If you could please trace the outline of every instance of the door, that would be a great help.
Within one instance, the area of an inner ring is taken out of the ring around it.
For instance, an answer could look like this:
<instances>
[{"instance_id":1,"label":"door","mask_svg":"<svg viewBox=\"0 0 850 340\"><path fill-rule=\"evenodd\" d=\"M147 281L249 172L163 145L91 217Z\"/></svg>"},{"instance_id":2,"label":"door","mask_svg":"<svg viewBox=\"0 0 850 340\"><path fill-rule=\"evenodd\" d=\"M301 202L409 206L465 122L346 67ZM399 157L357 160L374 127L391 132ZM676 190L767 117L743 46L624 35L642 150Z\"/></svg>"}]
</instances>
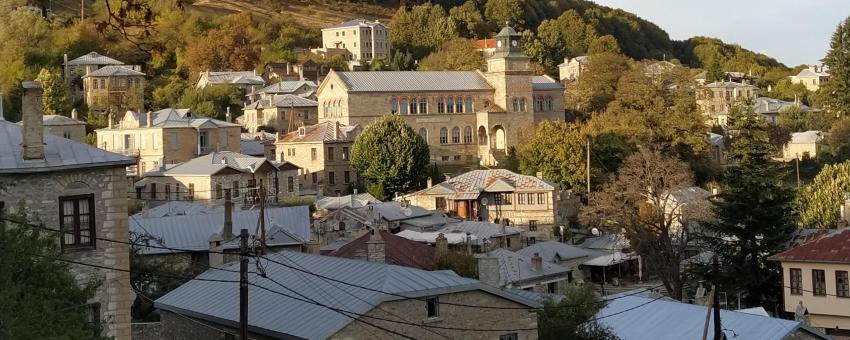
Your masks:
<instances>
[{"instance_id":1,"label":"door","mask_svg":"<svg viewBox=\"0 0 850 340\"><path fill-rule=\"evenodd\" d=\"M506 138L504 129L500 126L497 126L495 132L495 149L500 150L505 150L506 148Z\"/></svg>"}]
</instances>

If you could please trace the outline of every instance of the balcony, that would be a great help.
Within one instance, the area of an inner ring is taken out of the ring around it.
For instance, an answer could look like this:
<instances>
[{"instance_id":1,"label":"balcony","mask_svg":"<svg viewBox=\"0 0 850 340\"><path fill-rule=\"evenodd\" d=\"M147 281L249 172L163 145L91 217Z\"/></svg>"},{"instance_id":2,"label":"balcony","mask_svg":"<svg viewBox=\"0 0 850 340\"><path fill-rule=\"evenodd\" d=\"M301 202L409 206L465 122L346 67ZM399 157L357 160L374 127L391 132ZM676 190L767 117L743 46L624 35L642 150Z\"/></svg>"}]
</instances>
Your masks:
<instances>
[{"instance_id":1,"label":"balcony","mask_svg":"<svg viewBox=\"0 0 850 340\"><path fill-rule=\"evenodd\" d=\"M129 157L133 157L138 158L140 153L139 149L106 149L106 151L122 155Z\"/></svg>"}]
</instances>

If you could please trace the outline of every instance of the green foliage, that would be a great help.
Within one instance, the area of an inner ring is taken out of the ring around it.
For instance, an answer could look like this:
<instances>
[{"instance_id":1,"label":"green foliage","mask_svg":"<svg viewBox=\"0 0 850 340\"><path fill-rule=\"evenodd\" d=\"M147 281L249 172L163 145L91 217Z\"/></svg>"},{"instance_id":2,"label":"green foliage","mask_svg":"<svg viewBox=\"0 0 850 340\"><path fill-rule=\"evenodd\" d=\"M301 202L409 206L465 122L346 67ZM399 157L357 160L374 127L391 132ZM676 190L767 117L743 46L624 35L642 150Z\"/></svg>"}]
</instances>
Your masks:
<instances>
[{"instance_id":1,"label":"green foliage","mask_svg":"<svg viewBox=\"0 0 850 340\"><path fill-rule=\"evenodd\" d=\"M850 40L847 39L850 35L850 16L837 26L830 43L830 49L822 61L829 67L830 79L818 89L817 94L818 100L824 110L839 117L844 117L850 114Z\"/></svg>"},{"instance_id":2,"label":"green foliage","mask_svg":"<svg viewBox=\"0 0 850 340\"><path fill-rule=\"evenodd\" d=\"M610 35L604 35L606 36L597 37L591 41L588 47L587 54L592 55L606 53L611 53L620 54L621 52L618 42L614 36Z\"/></svg>"},{"instance_id":3,"label":"green foliage","mask_svg":"<svg viewBox=\"0 0 850 340\"><path fill-rule=\"evenodd\" d=\"M779 112L777 124L788 132L800 132L812 130L828 130L831 125L831 121L822 112L810 110L808 111L803 111L800 106L792 106Z\"/></svg>"},{"instance_id":4,"label":"green foliage","mask_svg":"<svg viewBox=\"0 0 850 340\"><path fill-rule=\"evenodd\" d=\"M358 172L360 176L368 181L369 193L379 199L384 200L396 192L405 193L422 186L428 174L429 156L429 149L427 144L401 117L394 115L387 115L367 125L355 142L351 152L351 164Z\"/></svg>"},{"instance_id":5,"label":"green foliage","mask_svg":"<svg viewBox=\"0 0 850 340\"><path fill-rule=\"evenodd\" d=\"M483 69L485 64L484 60L480 52L477 51L472 40L459 38L447 42L437 51L429 55L420 62L417 69L433 71L438 70L445 70L468 71Z\"/></svg>"},{"instance_id":6,"label":"green foliage","mask_svg":"<svg viewBox=\"0 0 850 340\"><path fill-rule=\"evenodd\" d=\"M452 39L458 37L454 19L450 18L441 6L428 3L423 4L414 6L408 10L404 7L399 8L393 17L391 24L393 28L390 33L391 43L395 51L410 51L415 59L420 59Z\"/></svg>"},{"instance_id":7,"label":"green foliage","mask_svg":"<svg viewBox=\"0 0 850 340\"><path fill-rule=\"evenodd\" d=\"M544 308L537 312L539 332L539 339L544 340L572 339L579 340L614 340L619 339L611 331L596 321L590 321L601 309L605 307L605 303L598 298L593 288L589 285L568 287L562 300L557 303L551 300L544 302Z\"/></svg>"},{"instance_id":8,"label":"green foliage","mask_svg":"<svg viewBox=\"0 0 850 340\"><path fill-rule=\"evenodd\" d=\"M206 88L200 89L193 87L187 87L184 92L177 106L190 109L196 114L221 120L225 119L227 107L231 107L231 112L237 112L240 108L238 104L242 97L242 91L238 88L231 86L207 86Z\"/></svg>"},{"instance_id":9,"label":"green foliage","mask_svg":"<svg viewBox=\"0 0 850 340\"><path fill-rule=\"evenodd\" d=\"M486 38L489 28L476 4L475 0L468 0L463 5L450 8L449 13L449 17L454 20L456 26L459 34L461 37L470 38Z\"/></svg>"},{"instance_id":10,"label":"green foliage","mask_svg":"<svg viewBox=\"0 0 850 340\"><path fill-rule=\"evenodd\" d=\"M391 63L390 61L389 68L390 70L401 71L410 71L416 69L416 64L412 53L408 51L401 51L397 50L392 53Z\"/></svg>"},{"instance_id":11,"label":"green foliage","mask_svg":"<svg viewBox=\"0 0 850 340\"><path fill-rule=\"evenodd\" d=\"M794 101L799 100L801 103L806 104L810 103L808 98L811 96L811 92L806 88L804 84L798 83L792 83L790 79L787 77L777 81L771 89L766 95L772 98L788 101Z\"/></svg>"},{"instance_id":12,"label":"green foliage","mask_svg":"<svg viewBox=\"0 0 850 340\"><path fill-rule=\"evenodd\" d=\"M799 214L799 224L805 228L837 228L836 222L840 219L839 209L844 203L850 193L850 161L832 165L825 165L812 182L804 187L797 196L796 203Z\"/></svg>"},{"instance_id":13,"label":"green foliage","mask_svg":"<svg viewBox=\"0 0 850 340\"><path fill-rule=\"evenodd\" d=\"M536 128L532 137L527 141L519 146L517 157L519 161L519 169L523 174L534 175L538 172L542 173L543 177L560 184L562 188L569 188L578 192L584 192L586 184L585 149L585 141L578 127L570 123L554 121L543 121Z\"/></svg>"},{"instance_id":14,"label":"green foliage","mask_svg":"<svg viewBox=\"0 0 850 340\"><path fill-rule=\"evenodd\" d=\"M596 39L597 34L592 25L587 25L575 10L569 10L560 15L557 19L545 20L538 26L536 44L532 44L528 55L543 65L545 69L551 73L557 72L557 66L566 58L570 58L586 54L589 46Z\"/></svg>"},{"instance_id":15,"label":"green foliage","mask_svg":"<svg viewBox=\"0 0 850 340\"><path fill-rule=\"evenodd\" d=\"M476 260L472 255L461 251L449 251L449 253L444 256L437 257L435 261L435 270L451 270L460 276L474 279L478 279L478 274Z\"/></svg>"},{"instance_id":16,"label":"green foliage","mask_svg":"<svg viewBox=\"0 0 850 340\"><path fill-rule=\"evenodd\" d=\"M86 282L84 287L80 287L68 264L51 259L62 255L56 247L58 235L51 233L45 234L36 229L18 226L11 223L0 222L0 271L0 298L3 302L0 306L0 339L99 339L99 329L86 321L87 302L93 297L99 282L95 281ZM11 214L10 217L16 220L26 220L25 214Z\"/></svg>"},{"instance_id":17,"label":"green foliage","mask_svg":"<svg viewBox=\"0 0 850 340\"><path fill-rule=\"evenodd\" d=\"M586 68L579 77L576 85L569 88L567 97L568 101L568 105L582 112L588 113L604 111L610 102L614 100L618 82L621 76L629 70L631 61L627 57L620 55L607 53L590 56Z\"/></svg>"},{"instance_id":18,"label":"green foliage","mask_svg":"<svg viewBox=\"0 0 850 340\"><path fill-rule=\"evenodd\" d=\"M373 58L369 66L369 70L372 71L382 71L389 70L389 65L388 67L387 63L384 58Z\"/></svg>"},{"instance_id":19,"label":"green foliage","mask_svg":"<svg viewBox=\"0 0 850 340\"><path fill-rule=\"evenodd\" d=\"M36 80L40 82L43 90L42 101L44 113L50 115L69 115L71 110L72 99L69 93L68 87L62 78L60 71L42 68Z\"/></svg>"},{"instance_id":20,"label":"green foliage","mask_svg":"<svg viewBox=\"0 0 850 340\"><path fill-rule=\"evenodd\" d=\"M350 71L348 63L343 56L339 55L335 55L324 62L325 66L335 71Z\"/></svg>"},{"instance_id":21,"label":"green foliage","mask_svg":"<svg viewBox=\"0 0 850 340\"><path fill-rule=\"evenodd\" d=\"M838 163L850 160L850 119L841 119L833 123L824 140L824 141L820 158L832 163Z\"/></svg>"},{"instance_id":22,"label":"green foliage","mask_svg":"<svg viewBox=\"0 0 850 340\"><path fill-rule=\"evenodd\" d=\"M523 3L521 0L487 0L485 4L485 16L493 23L495 27L502 27L506 25L516 27L522 27L525 22L525 15Z\"/></svg>"},{"instance_id":23,"label":"green foliage","mask_svg":"<svg viewBox=\"0 0 850 340\"><path fill-rule=\"evenodd\" d=\"M152 92L152 106L155 108L166 108L178 106L184 93L191 88L187 81L178 75L173 75L160 85L156 85L152 82L149 84L155 86Z\"/></svg>"},{"instance_id":24,"label":"green foliage","mask_svg":"<svg viewBox=\"0 0 850 340\"><path fill-rule=\"evenodd\" d=\"M191 77L198 77L200 73L206 71L237 70L241 71L254 69L255 65L259 60L259 48L251 37L253 24L250 13L246 12L241 14L227 17L227 21L222 27L213 29L207 32L199 38L189 41L186 50L183 61L183 66L188 70Z\"/></svg>"},{"instance_id":25,"label":"green foliage","mask_svg":"<svg viewBox=\"0 0 850 340\"><path fill-rule=\"evenodd\" d=\"M786 67L774 59L745 49L738 45L727 44L718 39L703 37L696 37L677 43L677 57L682 63L696 68L715 69L748 73L758 76L762 75L773 69L788 71ZM723 78L714 74L708 81L712 81Z\"/></svg>"}]
</instances>

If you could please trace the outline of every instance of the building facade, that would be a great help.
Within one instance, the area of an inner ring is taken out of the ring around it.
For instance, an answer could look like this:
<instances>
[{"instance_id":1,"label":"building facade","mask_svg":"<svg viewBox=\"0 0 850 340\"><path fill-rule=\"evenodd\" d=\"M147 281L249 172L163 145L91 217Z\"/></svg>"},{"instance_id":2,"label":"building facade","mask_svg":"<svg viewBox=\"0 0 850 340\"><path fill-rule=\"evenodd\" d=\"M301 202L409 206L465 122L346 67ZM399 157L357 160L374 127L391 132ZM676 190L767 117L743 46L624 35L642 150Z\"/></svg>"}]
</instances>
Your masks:
<instances>
[{"instance_id":1,"label":"building facade","mask_svg":"<svg viewBox=\"0 0 850 340\"><path fill-rule=\"evenodd\" d=\"M41 88L37 82L23 82L23 125L0 120L0 185L3 189L0 198L0 206L14 209L22 203L33 218L37 217L47 228L61 230L62 234L44 233L53 237L63 259L92 265L118 269L108 270L77 264L69 264L70 270L82 286L94 281L100 282L85 308L89 319L101 326L103 336L121 340L129 340L131 336L130 325L133 300L130 282L129 245L101 240L105 238L126 241L128 237L128 207L126 193L128 182L124 168L135 163L132 159L97 149L85 144L45 133L42 125ZM15 224L9 222L8 226L14 228Z\"/></svg>"},{"instance_id":2,"label":"building facade","mask_svg":"<svg viewBox=\"0 0 850 340\"><path fill-rule=\"evenodd\" d=\"M757 96L758 87L744 82L740 83L734 82L715 82L703 86L697 93L697 106L701 114L705 116L707 124L725 127L728 122L728 117L734 105L754 100Z\"/></svg>"},{"instance_id":3,"label":"building facade","mask_svg":"<svg viewBox=\"0 0 850 340\"><path fill-rule=\"evenodd\" d=\"M168 109L147 113L128 111L117 124L113 124L111 116L106 128L96 130L98 147L102 149L138 158L138 167L132 172L142 177L146 172L159 169L168 164L177 164L217 151L240 151L240 125L209 118L196 116L188 109Z\"/></svg>"},{"instance_id":4,"label":"building facade","mask_svg":"<svg viewBox=\"0 0 850 340\"><path fill-rule=\"evenodd\" d=\"M243 125L249 133L257 133L261 127L270 128L279 133L287 133L305 125L315 125L318 121L318 116L317 101L291 94L284 94L282 95L264 95L259 99L243 108L244 116L242 120Z\"/></svg>"},{"instance_id":5,"label":"building facade","mask_svg":"<svg viewBox=\"0 0 850 340\"><path fill-rule=\"evenodd\" d=\"M319 122L335 121L342 124L364 126L388 113L399 115L425 139L429 146L432 160L439 163L496 165L506 159L510 150L518 143L518 132L532 128L535 124L545 120L564 120L563 87L551 78L544 76L533 76L529 66L529 59L523 52L520 34L506 26L496 37L496 52L487 61L488 72L470 71L391 71L369 72L331 72L318 88Z\"/></svg>"},{"instance_id":6,"label":"building facade","mask_svg":"<svg viewBox=\"0 0 850 340\"><path fill-rule=\"evenodd\" d=\"M587 56L579 56L574 58L568 59L565 58L564 62L558 66L559 70L559 79L564 86L571 83L576 82L585 69L589 59Z\"/></svg>"},{"instance_id":7,"label":"building facade","mask_svg":"<svg viewBox=\"0 0 850 340\"><path fill-rule=\"evenodd\" d=\"M345 126L335 122L325 122L310 126L303 126L278 138L274 143L274 152L277 160L289 162L301 168L301 191L305 194L321 194L338 196L349 193L352 187L357 181L357 174L350 164L350 153L354 141L361 129L357 126Z\"/></svg>"},{"instance_id":8,"label":"building facade","mask_svg":"<svg viewBox=\"0 0 850 340\"><path fill-rule=\"evenodd\" d=\"M110 112L115 113L130 110L143 110L144 103L145 74L139 71L137 67L125 66L105 66L96 70L88 72L82 77L82 81L85 101L91 110L97 112Z\"/></svg>"},{"instance_id":9,"label":"building facade","mask_svg":"<svg viewBox=\"0 0 850 340\"><path fill-rule=\"evenodd\" d=\"M791 82L796 84L799 83L804 85L810 91L817 91L821 85L829 80L828 68L824 65L812 65L807 68L802 70L796 75L790 77Z\"/></svg>"},{"instance_id":10,"label":"building facade","mask_svg":"<svg viewBox=\"0 0 850 340\"><path fill-rule=\"evenodd\" d=\"M321 30L322 34L322 49L343 49L348 51L346 58L352 65L356 66L376 58L380 58L387 60L390 56L391 47L390 38L390 31L388 27L379 21L371 21L363 19L355 19L338 24Z\"/></svg>"},{"instance_id":11,"label":"building facade","mask_svg":"<svg viewBox=\"0 0 850 340\"><path fill-rule=\"evenodd\" d=\"M73 111L69 117L58 115L43 115L43 124L45 132L46 133L83 143L86 135L85 123L76 119L76 111Z\"/></svg>"}]
</instances>

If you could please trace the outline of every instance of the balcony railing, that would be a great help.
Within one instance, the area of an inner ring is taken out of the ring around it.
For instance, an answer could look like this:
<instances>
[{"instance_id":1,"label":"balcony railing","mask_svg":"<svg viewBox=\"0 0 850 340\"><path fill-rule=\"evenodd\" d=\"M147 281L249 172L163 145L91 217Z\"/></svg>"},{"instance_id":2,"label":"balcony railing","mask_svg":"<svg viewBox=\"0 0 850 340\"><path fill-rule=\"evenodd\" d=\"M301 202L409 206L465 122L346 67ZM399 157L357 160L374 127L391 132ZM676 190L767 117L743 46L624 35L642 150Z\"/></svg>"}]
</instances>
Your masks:
<instances>
[{"instance_id":1,"label":"balcony railing","mask_svg":"<svg viewBox=\"0 0 850 340\"><path fill-rule=\"evenodd\" d=\"M121 148L123 149L106 149L106 151L119 154L130 157L139 157L140 152L139 149L125 149Z\"/></svg>"}]
</instances>

